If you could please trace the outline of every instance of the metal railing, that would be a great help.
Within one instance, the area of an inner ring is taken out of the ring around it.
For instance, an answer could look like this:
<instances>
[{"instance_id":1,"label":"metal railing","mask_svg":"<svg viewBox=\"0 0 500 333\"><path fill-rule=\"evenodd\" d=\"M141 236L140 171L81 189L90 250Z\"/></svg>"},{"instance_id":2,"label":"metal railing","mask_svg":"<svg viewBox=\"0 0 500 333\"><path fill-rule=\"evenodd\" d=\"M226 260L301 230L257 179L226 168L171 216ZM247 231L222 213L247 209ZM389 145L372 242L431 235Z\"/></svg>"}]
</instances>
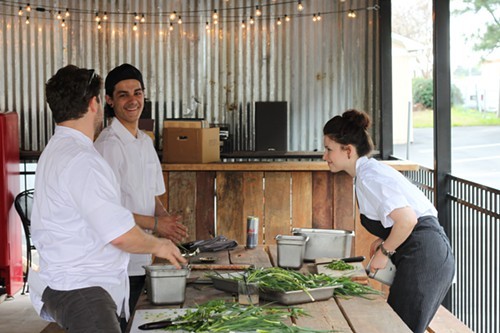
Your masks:
<instances>
[{"instance_id":1,"label":"metal railing","mask_svg":"<svg viewBox=\"0 0 500 333\"><path fill-rule=\"evenodd\" d=\"M493 333L500 332L500 273L498 267L500 267L500 248L499 244L500 236L500 191L489 187L449 175L450 191L447 197L450 201L451 212L450 213L452 230L447 232L452 245L456 261L456 275L455 280L450 290L451 296L451 307L450 311L476 333ZM433 170L420 166L420 170L404 172L405 176L416 185L434 202L434 174Z\"/></svg>"}]
</instances>

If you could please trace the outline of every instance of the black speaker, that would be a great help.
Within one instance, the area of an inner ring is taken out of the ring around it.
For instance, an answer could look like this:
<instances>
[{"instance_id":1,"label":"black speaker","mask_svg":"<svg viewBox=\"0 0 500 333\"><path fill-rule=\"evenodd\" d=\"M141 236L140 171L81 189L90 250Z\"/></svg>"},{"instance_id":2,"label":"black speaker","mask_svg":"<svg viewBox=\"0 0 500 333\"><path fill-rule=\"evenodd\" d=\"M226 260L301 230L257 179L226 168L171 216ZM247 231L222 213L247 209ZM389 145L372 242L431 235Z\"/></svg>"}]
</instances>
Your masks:
<instances>
[{"instance_id":1,"label":"black speaker","mask_svg":"<svg viewBox=\"0 0 500 333\"><path fill-rule=\"evenodd\" d=\"M255 102L255 151L266 151L270 150L281 151L287 151L287 126L288 110L286 101L280 101L276 102Z\"/></svg>"}]
</instances>

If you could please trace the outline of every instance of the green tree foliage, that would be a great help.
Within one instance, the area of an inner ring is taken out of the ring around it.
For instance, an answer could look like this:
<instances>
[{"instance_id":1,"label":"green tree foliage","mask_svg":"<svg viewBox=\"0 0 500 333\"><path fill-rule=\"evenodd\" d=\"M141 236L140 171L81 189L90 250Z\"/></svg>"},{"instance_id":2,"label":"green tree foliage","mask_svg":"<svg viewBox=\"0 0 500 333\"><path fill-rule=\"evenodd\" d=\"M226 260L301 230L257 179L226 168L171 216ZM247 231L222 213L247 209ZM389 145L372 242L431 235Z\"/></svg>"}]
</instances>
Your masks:
<instances>
[{"instance_id":1,"label":"green tree foliage","mask_svg":"<svg viewBox=\"0 0 500 333\"><path fill-rule=\"evenodd\" d=\"M427 109L433 109L433 80L424 78L416 78L412 80L413 101L414 105L420 104ZM463 104L463 99L461 95L460 91L455 85L451 85L451 101L452 105L458 105Z\"/></svg>"},{"instance_id":2,"label":"green tree foliage","mask_svg":"<svg viewBox=\"0 0 500 333\"><path fill-rule=\"evenodd\" d=\"M500 0L462 0L466 7L458 13L471 12L477 13L480 11L486 12L491 16L492 20L485 22L485 31L475 36L478 40L473 48L478 51L485 51L490 52L500 47Z\"/></svg>"}]
</instances>

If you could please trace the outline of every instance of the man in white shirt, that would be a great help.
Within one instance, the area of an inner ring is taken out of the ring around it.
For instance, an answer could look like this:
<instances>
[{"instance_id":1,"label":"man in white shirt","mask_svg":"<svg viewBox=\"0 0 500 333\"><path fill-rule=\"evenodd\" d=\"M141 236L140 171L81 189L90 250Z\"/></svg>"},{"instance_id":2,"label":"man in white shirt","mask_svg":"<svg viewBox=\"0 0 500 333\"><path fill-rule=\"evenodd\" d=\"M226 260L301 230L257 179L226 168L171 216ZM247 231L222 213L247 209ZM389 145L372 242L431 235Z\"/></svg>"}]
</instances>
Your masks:
<instances>
[{"instance_id":1,"label":"man in white shirt","mask_svg":"<svg viewBox=\"0 0 500 333\"><path fill-rule=\"evenodd\" d=\"M46 98L57 126L54 134L41 155L36 171L34 203L31 219L32 238L40 256L40 270L30 272L30 294L33 305L42 318L56 322L70 332L122 332L120 325L129 318L127 266L130 253L150 253L168 260L178 268L186 261L172 241L154 237L136 226L132 213L121 205L119 185L113 171L92 145L96 130L102 126L103 114L99 96L103 81L93 70L83 69L69 65L60 69L46 84Z\"/></svg>"},{"instance_id":2,"label":"man in white shirt","mask_svg":"<svg viewBox=\"0 0 500 333\"><path fill-rule=\"evenodd\" d=\"M105 80L106 100L105 113L112 123L102 131L94 144L95 147L112 168L120 184L121 198L121 203L134 214L135 221L141 228L152 231L177 243L187 236L187 228L182 224L180 215L170 215L161 203L159 196L165 192L165 188L161 166L157 153L149 136L139 129L139 120L144 107L144 85L141 71L129 64L122 64L109 72ZM144 286L145 278L145 271L143 266L151 264L151 256L142 254L132 254L128 268L130 284L130 297L129 301L130 309L134 308Z\"/></svg>"}]
</instances>

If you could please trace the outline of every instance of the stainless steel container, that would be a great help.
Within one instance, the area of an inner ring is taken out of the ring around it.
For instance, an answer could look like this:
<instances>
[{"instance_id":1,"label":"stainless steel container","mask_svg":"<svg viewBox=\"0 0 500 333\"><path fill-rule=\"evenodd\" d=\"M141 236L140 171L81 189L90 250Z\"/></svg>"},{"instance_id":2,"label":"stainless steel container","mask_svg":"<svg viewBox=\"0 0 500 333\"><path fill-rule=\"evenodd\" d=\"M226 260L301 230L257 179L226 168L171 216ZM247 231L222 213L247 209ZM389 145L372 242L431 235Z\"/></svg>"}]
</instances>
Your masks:
<instances>
[{"instance_id":1,"label":"stainless steel container","mask_svg":"<svg viewBox=\"0 0 500 333\"><path fill-rule=\"evenodd\" d=\"M303 262L304 254L308 237L304 235L278 235L275 237L277 244L277 256L278 266L283 268L287 268L298 269L302 266Z\"/></svg>"},{"instance_id":2,"label":"stainless steel container","mask_svg":"<svg viewBox=\"0 0 500 333\"><path fill-rule=\"evenodd\" d=\"M312 260L323 257L330 258L340 258L349 257L351 254L351 246L354 235L354 231L330 229L314 229L292 228L292 234L297 235L304 235L310 237L305 247L304 260Z\"/></svg>"},{"instance_id":3,"label":"stainless steel container","mask_svg":"<svg viewBox=\"0 0 500 333\"><path fill-rule=\"evenodd\" d=\"M189 267L185 267L177 270L174 265L150 265L144 267L146 271L146 284L148 299L154 304L179 304L184 302L185 298L185 293L186 281L190 271Z\"/></svg>"}]
</instances>

